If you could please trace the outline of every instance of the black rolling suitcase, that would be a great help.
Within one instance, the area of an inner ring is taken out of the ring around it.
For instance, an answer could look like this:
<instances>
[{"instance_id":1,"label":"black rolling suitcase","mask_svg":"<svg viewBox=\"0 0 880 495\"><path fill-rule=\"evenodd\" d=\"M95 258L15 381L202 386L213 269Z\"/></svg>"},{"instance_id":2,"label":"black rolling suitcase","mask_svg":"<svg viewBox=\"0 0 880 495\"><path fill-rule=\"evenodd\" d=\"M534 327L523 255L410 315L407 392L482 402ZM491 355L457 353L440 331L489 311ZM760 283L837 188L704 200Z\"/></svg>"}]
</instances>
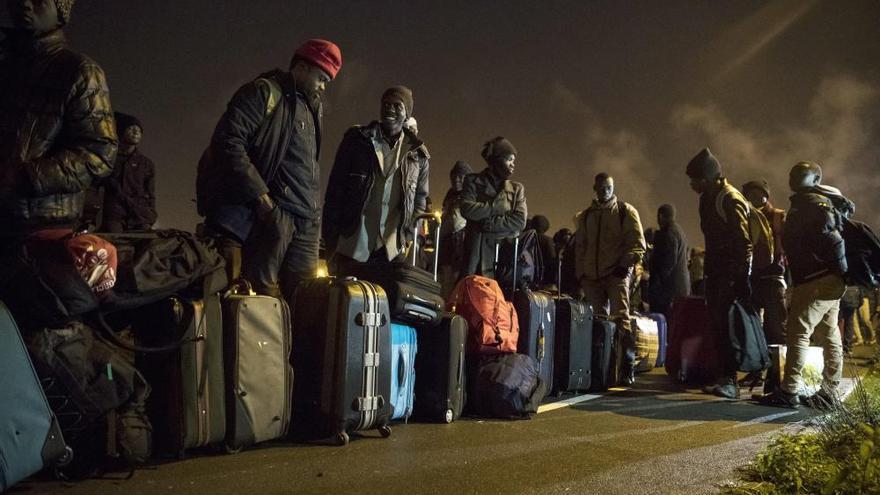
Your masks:
<instances>
[{"instance_id":1,"label":"black rolling suitcase","mask_svg":"<svg viewBox=\"0 0 880 495\"><path fill-rule=\"evenodd\" d=\"M422 350L415 364L416 374L419 378L415 383L415 402L414 417L423 420L449 423L461 416L465 403L465 347L468 331L467 321L463 317L450 313L443 313L439 327L429 327L417 328L418 347Z\"/></svg>"},{"instance_id":2,"label":"black rolling suitcase","mask_svg":"<svg viewBox=\"0 0 880 495\"><path fill-rule=\"evenodd\" d=\"M147 401L147 413L153 425L154 453L181 456L187 450L223 444L226 432L225 384L224 383L222 309L219 295L210 295L201 300L190 301L173 297L142 308L132 320L132 327L141 345L156 346L179 338L181 331L186 339L179 349L166 353L137 353L135 365L149 382L156 385Z\"/></svg>"},{"instance_id":3,"label":"black rolling suitcase","mask_svg":"<svg viewBox=\"0 0 880 495\"><path fill-rule=\"evenodd\" d=\"M370 281L382 287L386 292L389 303L390 315L395 322L414 325L435 325L439 324L445 302L441 294L441 286L437 279L437 265L439 250L439 236L440 224L438 221L436 229L436 239L434 249L434 274L416 266L418 255L418 227L415 232L412 250L412 262L401 261L388 264L374 265L367 263L358 264L353 267L351 275L359 279ZM418 220L437 218L432 214L419 215Z\"/></svg>"},{"instance_id":4,"label":"black rolling suitcase","mask_svg":"<svg viewBox=\"0 0 880 495\"><path fill-rule=\"evenodd\" d=\"M565 296L561 296L556 299L556 314L554 368L555 372L553 392L557 395L568 392L576 393L590 389L592 378L593 316L591 307L585 302L575 300Z\"/></svg>"},{"instance_id":5,"label":"black rolling suitcase","mask_svg":"<svg viewBox=\"0 0 880 495\"><path fill-rule=\"evenodd\" d=\"M592 373L590 391L605 391L617 384L620 348L615 324L609 320L601 319L593 319L592 358Z\"/></svg>"},{"instance_id":6,"label":"black rolling suitcase","mask_svg":"<svg viewBox=\"0 0 880 495\"><path fill-rule=\"evenodd\" d=\"M329 277L305 281L297 288L293 311L293 349L292 360L297 378L294 394L294 409L293 430L295 438L303 440L334 437L340 445L348 444L350 432L378 428L383 437L390 436L391 402L391 334L388 301L384 290L370 282Z\"/></svg>"}]
</instances>

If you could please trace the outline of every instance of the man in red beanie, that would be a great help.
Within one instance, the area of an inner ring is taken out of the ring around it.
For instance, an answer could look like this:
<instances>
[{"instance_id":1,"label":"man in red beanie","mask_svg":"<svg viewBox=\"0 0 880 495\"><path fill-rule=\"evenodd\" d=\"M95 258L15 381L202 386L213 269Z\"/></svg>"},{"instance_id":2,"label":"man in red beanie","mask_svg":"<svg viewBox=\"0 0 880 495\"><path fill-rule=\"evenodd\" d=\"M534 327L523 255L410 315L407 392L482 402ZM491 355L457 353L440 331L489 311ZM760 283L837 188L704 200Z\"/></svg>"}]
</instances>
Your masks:
<instances>
[{"instance_id":1,"label":"man in red beanie","mask_svg":"<svg viewBox=\"0 0 880 495\"><path fill-rule=\"evenodd\" d=\"M381 98L380 119L365 126L354 126L347 131L337 152L325 197L324 210L323 235L328 251L332 255L331 268L336 276L349 274L356 270L359 263L383 264L403 257L405 250L413 239L417 214L425 211L428 192L429 155L425 145L405 124L413 112L413 92L405 86L395 86L386 90Z\"/></svg>"},{"instance_id":2,"label":"man in red beanie","mask_svg":"<svg viewBox=\"0 0 880 495\"><path fill-rule=\"evenodd\" d=\"M321 100L327 84L335 78L342 65L341 52L335 44L320 38L307 41L294 52L288 71L278 69L265 73L238 89L218 123L208 147L200 160L197 179L197 199L199 213L204 216L207 230L222 237L221 251L228 253L236 251L229 245L241 244L241 274L261 294L290 297L301 279L312 277L317 270L320 223L319 191L320 183L319 157L321 132Z\"/></svg>"}]
</instances>

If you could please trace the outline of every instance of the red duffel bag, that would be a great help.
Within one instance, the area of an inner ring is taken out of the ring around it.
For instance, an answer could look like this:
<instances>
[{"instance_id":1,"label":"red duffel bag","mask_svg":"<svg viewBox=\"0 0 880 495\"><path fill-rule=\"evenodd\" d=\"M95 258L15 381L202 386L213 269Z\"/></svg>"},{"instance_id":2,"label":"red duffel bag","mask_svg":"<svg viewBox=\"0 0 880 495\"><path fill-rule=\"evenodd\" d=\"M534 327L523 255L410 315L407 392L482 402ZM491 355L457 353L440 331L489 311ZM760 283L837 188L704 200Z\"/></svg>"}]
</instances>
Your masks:
<instances>
[{"instance_id":1,"label":"red duffel bag","mask_svg":"<svg viewBox=\"0 0 880 495\"><path fill-rule=\"evenodd\" d=\"M486 354L509 353L516 352L519 333L519 325L517 315L512 303L508 302L496 281L482 276L470 275L459 281L448 300L446 309L462 316L468 323L467 352L472 353Z\"/></svg>"}]
</instances>

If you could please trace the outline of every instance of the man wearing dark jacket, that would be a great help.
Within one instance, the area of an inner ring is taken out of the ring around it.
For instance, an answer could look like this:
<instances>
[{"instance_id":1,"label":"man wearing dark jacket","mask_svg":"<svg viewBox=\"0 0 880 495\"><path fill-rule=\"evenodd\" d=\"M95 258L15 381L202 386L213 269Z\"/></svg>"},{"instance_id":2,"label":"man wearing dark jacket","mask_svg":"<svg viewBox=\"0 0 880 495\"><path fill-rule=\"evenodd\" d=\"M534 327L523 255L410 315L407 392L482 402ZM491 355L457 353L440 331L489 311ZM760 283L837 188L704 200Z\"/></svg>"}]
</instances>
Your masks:
<instances>
[{"instance_id":1,"label":"man wearing dark jacket","mask_svg":"<svg viewBox=\"0 0 880 495\"><path fill-rule=\"evenodd\" d=\"M688 163L686 171L692 189L700 194L699 209L702 230L705 238L705 281L706 301L717 344L720 374L715 385L706 387L703 391L727 398L739 398L739 389L736 381L737 365L728 327L728 312L735 300L748 300L751 296L750 276L752 255L752 246L749 227L747 200L722 176L720 163L708 148L704 148Z\"/></svg>"},{"instance_id":2,"label":"man wearing dark jacket","mask_svg":"<svg viewBox=\"0 0 880 495\"><path fill-rule=\"evenodd\" d=\"M462 266L462 261L466 254L464 248L466 219L462 216L459 204L463 188L465 177L473 172L469 164L462 160L458 160L450 171L450 180L451 186L443 199L441 232L439 277L441 282L444 297L449 295L457 282Z\"/></svg>"},{"instance_id":3,"label":"man wearing dark jacket","mask_svg":"<svg viewBox=\"0 0 880 495\"><path fill-rule=\"evenodd\" d=\"M514 171L517 152L511 141L499 136L484 144L481 154L488 166L481 173L468 175L465 180L460 201L461 213L467 221L465 240L466 259L462 275L478 274L491 278L495 276L495 259L496 247L501 240L518 237L526 226L527 208L523 184L509 180Z\"/></svg>"},{"instance_id":4,"label":"man wearing dark jacket","mask_svg":"<svg viewBox=\"0 0 880 495\"><path fill-rule=\"evenodd\" d=\"M684 233L675 219L676 215L675 207L669 203L659 206L657 217L659 227L654 236L653 250L649 259L649 300L651 311L663 314L668 318L671 304L676 297L682 297L690 294L690 281L688 267L688 247Z\"/></svg>"},{"instance_id":5,"label":"man wearing dark jacket","mask_svg":"<svg viewBox=\"0 0 880 495\"><path fill-rule=\"evenodd\" d=\"M778 391L764 396L760 402L769 405L796 408L801 401L797 393L808 347L813 333L824 348L824 360L823 379L820 390L814 395L803 399L809 406L827 407L836 396L843 369L843 352L838 323L840 300L846 290L844 275L847 270L844 242L840 233L840 219L830 198L817 192L823 190L820 185L822 173L820 166L812 162L799 162L790 170L789 185L794 193L784 229L784 245L794 285L786 328L787 351L783 382Z\"/></svg>"},{"instance_id":6,"label":"man wearing dark jacket","mask_svg":"<svg viewBox=\"0 0 880 495\"><path fill-rule=\"evenodd\" d=\"M96 180L111 174L117 149L117 139L105 76L98 64L86 56L68 48L63 28L71 16L73 0L10 0L7 6L15 28L5 30L0 57L0 237L6 238L0 245L10 247L16 243L7 241L44 228L75 227L82 213L86 189Z\"/></svg>"},{"instance_id":7,"label":"man wearing dark jacket","mask_svg":"<svg viewBox=\"0 0 880 495\"><path fill-rule=\"evenodd\" d=\"M785 344L784 331L787 312L785 305L785 259L783 243L783 233L785 221L785 211L773 207L769 200L770 194L768 183L764 180L756 180L748 182L742 186L741 190L753 207L757 208L767 219L772 229L773 235L773 255L772 262L762 267L753 259L753 269L751 277L752 291L752 301L756 307L763 309L763 326L766 338L768 344Z\"/></svg>"},{"instance_id":8,"label":"man wearing dark jacket","mask_svg":"<svg viewBox=\"0 0 880 495\"><path fill-rule=\"evenodd\" d=\"M149 230L157 219L155 195L155 168L153 162L139 151L138 145L141 140L143 129L141 122L134 116L119 112L115 113L117 132L121 143L112 175L104 180L103 230L109 232L119 232L135 230Z\"/></svg>"},{"instance_id":9,"label":"man wearing dark jacket","mask_svg":"<svg viewBox=\"0 0 880 495\"><path fill-rule=\"evenodd\" d=\"M327 250L331 255L331 272L338 276L346 275L356 268L356 263L380 264L403 258L413 238L417 215L425 211L428 191L429 154L424 142L403 125L412 114L414 102L411 90L404 86L396 86L386 90L381 98L380 119L365 126L353 126L345 134L337 152L325 197L322 231Z\"/></svg>"},{"instance_id":10,"label":"man wearing dark jacket","mask_svg":"<svg viewBox=\"0 0 880 495\"><path fill-rule=\"evenodd\" d=\"M197 181L198 208L208 228L242 244L242 274L259 293L290 298L299 281L314 275L317 269L320 214L318 202L320 183L321 101L326 85L337 75L342 63L341 52L333 42L311 38L295 51L288 71L276 70L267 72L238 89L216 127L210 144L200 160Z\"/></svg>"}]
</instances>

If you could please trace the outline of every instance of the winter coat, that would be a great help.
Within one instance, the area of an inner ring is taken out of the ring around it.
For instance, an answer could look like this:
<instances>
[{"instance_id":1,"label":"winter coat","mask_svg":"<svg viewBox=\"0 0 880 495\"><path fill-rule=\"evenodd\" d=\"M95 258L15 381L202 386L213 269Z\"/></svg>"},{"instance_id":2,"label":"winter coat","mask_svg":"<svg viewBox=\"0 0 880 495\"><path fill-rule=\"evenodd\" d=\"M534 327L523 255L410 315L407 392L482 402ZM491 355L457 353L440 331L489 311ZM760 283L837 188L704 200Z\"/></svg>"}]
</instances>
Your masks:
<instances>
[{"instance_id":1,"label":"winter coat","mask_svg":"<svg viewBox=\"0 0 880 495\"><path fill-rule=\"evenodd\" d=\"M25 232L50 226L73 226L82 214L86 191L95 180L111 173L117 149L117 136L104 72L93 60L68 48L63 31L56 30L34 41L15 31L7 31L0 57L0 233Z\"/></svg>"},{"instance_id":2,"label":"winter coat","mask_svg":"<svg viewBox=\"0 0 880 495\"><path fill-rule=\"evenodd\" d=\"M152 161L137 150L130 155L117 154L117 161L112 175L104 180L104 223L117 222L126 225L128 229L135 228L139 229L148 228L153 225L157 218L155 194L155 167Z\"/></svg>"},{"instance_id":3,"label":"winter coat","mask_svg":"<svg viewBox=\"0 0 880 495\"><path fill-rule=\"evenodd\" d=\"M323 212L322 233L328 252L334 252L340 236L352 236L358 227L377 174L382 173L373 143L381 138L380 122L374 121L368 125L351 127L345 134L337 152L325 195ZM407 146L400 167L403 193L401 198L403 214L397 237L403 244L412 240L416 215L425 212L429 183L429 154L426 146L416 135L404 128Z\"/></svg>"},{"instance_id":4,"label":"winter coat","mask_svg":"<svg viewBox=\"0 0 880 495\"><path fill-rule=\"evenodd\" d=\"M279 69L263 74L238 89L215 127L211 142L199 161L196 185L198 213L206 217L206 223L242 241L246 239L254 221L252 206L260 196L268 193L289 148L292 134L298 126L296 121L305 117L296 115L296 86L290 74ZM283 198L295 203L297 198L316 198L319 192L318 170L313 170L307 181L283 185L281 189L287 188L289 198ZM299 207L295 214L316 219L319 214L315 199ZM315 111L316 153L320 148L320 125L321 107ZM271 79L280 89L281 95L274 95L267 79Z\"/></svg>"},{"instance_id":5,"label":"winter coat","mask_svg":"<svg viewBox=\"0 0 880 495\"><path fill-rule=\"evenodd\" d=\"M753 275L757 277L780 277L784 275L786 263L783 243L785 218L786 215L784 210L776 208L768 201L759 211L763 214L768 221L772 229L773 233L774 250L773 263L765 268L756 271Z\"/></svg>"},{"instance_id":6,"label":"winter coat","mask_svg":"<svg viewBox=\"0 0 880 495\"><path fill-rule=\"evenodd\" d=\"M649 259L649 301L652 306L667 308L676 297L686 296L690 294L691 285L688 267L688 247L684 233L678 223L673 222L669 225L655 232L653 250Z\"/></svg>"},{"instance_id":7,"label":"winter coat","mask_svg":"<svg viewBox=\"0 0 880 495\"><path fill-rule=\"evenodd\" d=\"M837 215L830 199L825 196L811 192L799 192L791 196L791 205L785 225L783 241L794 285L799 285L832 273L842 275L846 273L847 265L845 254L844 242L839 231L840 227Z\"/></svg>"},{"instance_id":8,"label":"winter coat","mask_svg":"<svg viewBox=\"0 0 880 495\"><path fill-rule=\"evenodd\" d=\"M752 248L748 216L750 206L742 195L724 191L729 188L727 179L719 178L715 183L711 184L705 192L701 194L699 203L700 223L705 240L705 252L704 271L706 278L734 282L745 279L751 272ZM723 193L727 194L721 204L727 220L719 215L716 204L717 196Z\"/></svg>"},{"instance_id":9,"label":"winter coat","mask_svg":"<svg viewBox=\"0 0 880 495\"><path fill-rule=\"evenodd\" d=\"M646 251L646 245L638 211L632 206L613 197L607 203L601 204L595 199L590 207L575 216L575 240L576 274L579 281L583 276L590 280L597 280L610 276L617 266L631 271L636 264L640 262Z\"/></svg>"},{"instance_id":10,"label":"winter coat","mask_svg":"<svg viewBox=\"0 0 880 495\"><path fill-rule=\"evenodd\" d=\"M467 221L465 229L465 251L467 255L462 275L481 274L490 277L494 276L495 258L495 247L501 239L519 236L526 224L527 212L526 198L523 185L517 182L507 180L498 185L488 168L479 173L466 176L464 183L460 201L461 212Z\"/></svg>"}]
</instances>

